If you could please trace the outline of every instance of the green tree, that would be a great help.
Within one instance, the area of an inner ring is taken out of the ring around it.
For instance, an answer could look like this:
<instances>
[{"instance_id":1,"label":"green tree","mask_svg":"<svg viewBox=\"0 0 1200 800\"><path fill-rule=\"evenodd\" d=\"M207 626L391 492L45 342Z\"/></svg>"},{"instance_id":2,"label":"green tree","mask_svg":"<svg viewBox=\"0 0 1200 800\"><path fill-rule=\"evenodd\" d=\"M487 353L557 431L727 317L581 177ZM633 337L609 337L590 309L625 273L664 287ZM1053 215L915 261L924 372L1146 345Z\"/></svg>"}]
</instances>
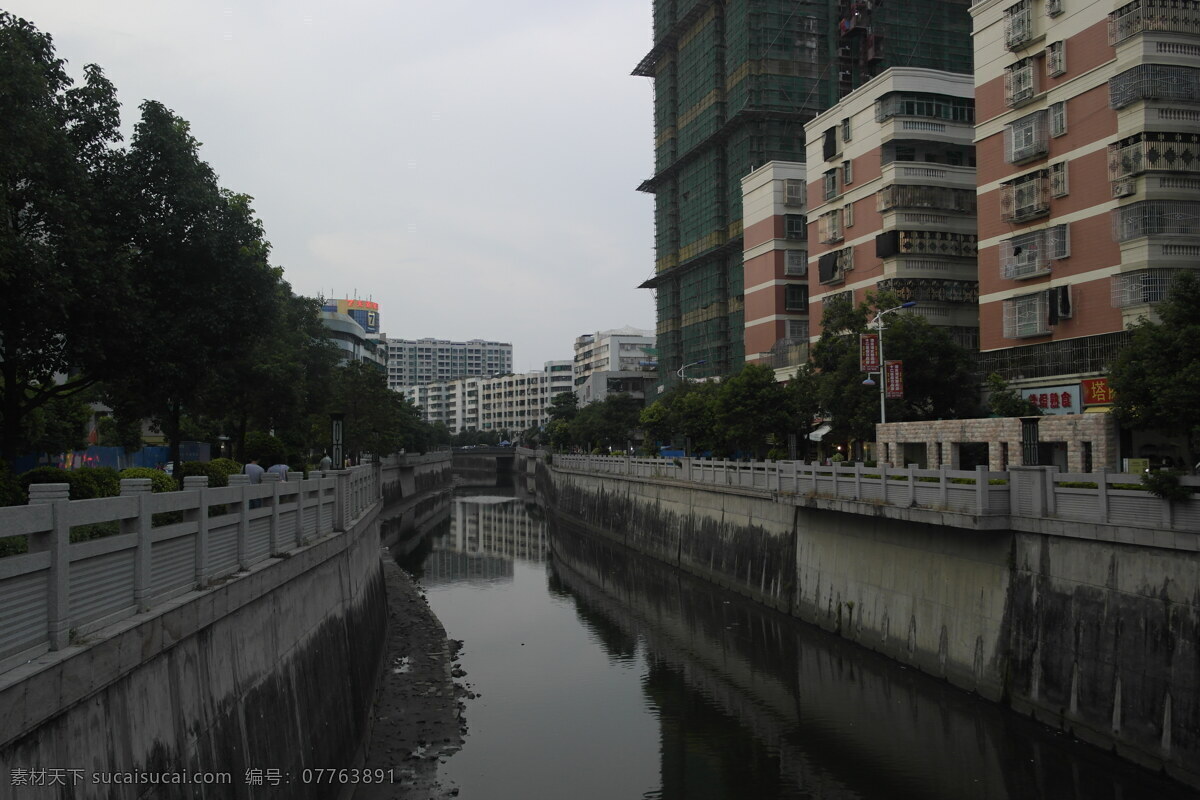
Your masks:
<instances>
[{"instance_id":1,"label":"green tree","mask_svg":"<svg viewBox=\"0 0 1200 800\"><path fill-rule=\"evenodd\" d=\"M19 455L22 419L53 400L83 391L105 373L110 341L115 334L114 309L127 309L124 250L113 236L105 211L112 206L111 179L112 145L119 141L119 106L114 88L96 65L85 66L83 84L75 86L55 53L51 37L24 20L0 10L0 190L0 376L0 455L9 460Z\"/></svg>"},{"instance_id":2,"label":"green tree","mask_svg":"<svg viewBox=\"0 0 1200 800\"><path fill-rule=\"evenodd\" d=\"M719 384L713 409L717 431L720 435L722 450L728 454L740 453L758 458L764 457L768 448L768 439L785 437L791 422L788 406L788 394L784 385L776 381L774 370L763 365L747 364L742 370Z\"/></svg>"},{"instance_id":3,"label":"green tree","mask_svg":"<svg viewBox=\"0 0 1200 800\"><path fill-rule=\"evenodd\" d=\"M647 439L664 444L690 445L689 453L713 450L718 442L715 407L719 384L711 382L698 382L686 381L674 385L643 411L640 420Z\"/></svg>"},{"instance_id":4,"label":"green tree","mask_svg":"<svg viewBox=\"0 0 1200 800\"><path fill-rule=\"evenodd\" d=\"M1200 282L1192 272L1183 272L1174 280L1169 296L1157 307L1158 321L1143 318L1130 327L1132 338L1110 367L1108 381L1115 395L1114 414L1123 425L1135 429L1155 429L1186 438L1190 464L1195 464L1200 453Z\"/></svg>"},{"instance_id":5,"label":"green tree","mask_svg":"<svg viewBox=\"0 0 1200 800\"><path fill-rule=\"evenodd\" d=\"M172 460L178 466L182 416L201 398L222 366L253 345L258 335L254 321L257 312L272 309L281 275L267 263L269 247L247 197L222 190L211 167L199 158L199 142L191 135L188 123L156 101L146 101L127 154L122 159L118 177L125 202L118 215L123 237L131 243L137 302L129 316L138 328L122 341L121 363L137 366L110 377L107 387L110 403L123 418L149 417L168 439Z\"/></svg>"},{"instance_id":6,"label":"green tree","mask_svg":"<svg viewBox=\"0 0 1200 800\"><path fill-rule=\"evenodd\" d=\"M628 394L623 393L607 396L604 401L590 403L581 408L569 424L570 440L577 445L624 450L628 443L637 437L643 403Z\"/></svg>"},{"instance_id":7,"label":"green tree","mask_svg":"<svg viewBox=\"0 0 1200 800\"><path fill-rule=\"evenodd\" d=\"M1040 416L1044 413L1039 407L1027 398L1022 397L1017 391L1011 388L999 373L991 373L985 381L988 392L988 408L995 417L1009 417Z\"/></svg>"},{"instance_id":8,"label":"green tree","mask_svg":"<svg viewBox=\"0 0 1200 800\"><path fill-rule=\"evenodd\" d=\"M421 420L420 410L400 394L387 388L385 375L374 366L363 362L350 362L335 370L335 387L329 411L344 414L343 437L345 453L357 455L364 453L385 456L403 450L422 452L430 446L431 434L428 424Z\"/></svg>"},{"instance_id":9,"label":"green tree","mask_svg":"<svg viewBox=\"0 0 1200 800\"><path fill-rule=\"evenodd\" d=\"M883 349L886 360L902 360L904 365L904 398L887 400L887 420L891 422L972 417L979 414L980 408L970 353L954 342L944 330L930 324L920 314L888 314L886 318ZM894 295L883 293L855 306L845 300L828 303L823 316L821 337L813 349L813 364L820 374L820 406L827 411L837 434L848 439L874 439L874 425L880 420L879 386L863 386L864 375L859 368L859 334L867 331L877 311L897 307L900 301Z\"/></svg>"}]
</instances>

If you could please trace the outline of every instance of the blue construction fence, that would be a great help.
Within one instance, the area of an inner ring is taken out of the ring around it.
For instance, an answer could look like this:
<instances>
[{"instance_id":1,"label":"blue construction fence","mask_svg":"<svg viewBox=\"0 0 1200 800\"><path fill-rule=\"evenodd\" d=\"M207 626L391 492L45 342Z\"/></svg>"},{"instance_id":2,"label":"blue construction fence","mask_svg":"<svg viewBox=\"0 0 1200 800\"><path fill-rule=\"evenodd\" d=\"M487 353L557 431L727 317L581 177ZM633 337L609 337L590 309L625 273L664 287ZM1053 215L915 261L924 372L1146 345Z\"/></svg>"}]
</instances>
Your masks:
<instances>
[{"instance_id":1,"label":"blue construction fence","mask_svg":"<svg viewBox=\"0 0 1200 800\"><path fill-rule=\"evenodd\" d=\"M170 449L166 446L144 446L140 450L129 452L121 447L90 446L86 449L57 454L30 455L18 458L14 463L14 471L18 474L40 466L54 466L66 469L76 469L84 467L110 467L118 469L133 467L146 467L155 468L166 464L170 456ZM211 461L211 447L210 443L186 441L180 444L180 461Z\"/></svg>"}]
</instances>

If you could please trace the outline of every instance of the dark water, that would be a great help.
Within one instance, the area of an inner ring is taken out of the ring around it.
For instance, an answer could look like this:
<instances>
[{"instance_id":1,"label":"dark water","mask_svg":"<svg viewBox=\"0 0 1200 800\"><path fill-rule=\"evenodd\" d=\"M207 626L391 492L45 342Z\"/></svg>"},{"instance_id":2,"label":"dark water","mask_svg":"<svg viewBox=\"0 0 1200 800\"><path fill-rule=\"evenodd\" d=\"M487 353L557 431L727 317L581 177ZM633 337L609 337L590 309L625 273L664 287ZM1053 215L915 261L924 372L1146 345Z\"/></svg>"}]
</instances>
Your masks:
<instances>
[{"instance_id":1,"label":"dark water","mask_svg":"<svg viewBox=\"0 0 1200 800\"><path fill-rule=\"evenodd\" d=\"M451 637L465 641L461 662L476 698L466 703L466 744L441 767L441 776L459 787L463 800L616 799L928 798L932 799L1171 800L1199 795L839 639L576 531L558 527L530 502L500 488L456 495L450 518L402 562L426 589L430 604Z\"/></svg>"}]
</instances>

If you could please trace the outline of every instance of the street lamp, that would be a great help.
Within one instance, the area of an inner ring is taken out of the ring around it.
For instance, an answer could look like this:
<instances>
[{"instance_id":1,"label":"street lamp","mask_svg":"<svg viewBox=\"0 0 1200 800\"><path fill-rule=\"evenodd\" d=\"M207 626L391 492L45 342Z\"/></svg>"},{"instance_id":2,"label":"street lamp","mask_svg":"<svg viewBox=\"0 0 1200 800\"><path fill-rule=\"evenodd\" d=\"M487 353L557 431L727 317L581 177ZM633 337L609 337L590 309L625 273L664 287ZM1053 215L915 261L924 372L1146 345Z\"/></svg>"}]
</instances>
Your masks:
<instances>
[{"instance_id":1,"label":"street lamp","mask_svg":"<svg viewBox=\"0 0 1200 800\"><path fill-rule=\"evenodd\" d=\"M700 365L707 364L706 359L703 359L685 364L677 370L677 376L682 380L686 380L685 374L685 370L690 367Z\"/></svg>"},{"instance_id":2,"label":"street lamp","mask_svg":"<svg viewBox=\"0 0 1200 800\"><path fill-rule=\"evenodd\" d=\"M867 386L874 386L876 382L871 379L870 375L879 374L880 412L881 425L886 423L885 388L885 380L884 371L885 367L884 352L884 323L883 319L884 315L916 306L916 301L908 301L896 307L880 311L876 314L872 324L879 332L878 356L879 360L879 373L868 373L868 377L862 383Z\"/></svg>"}]
</instances>

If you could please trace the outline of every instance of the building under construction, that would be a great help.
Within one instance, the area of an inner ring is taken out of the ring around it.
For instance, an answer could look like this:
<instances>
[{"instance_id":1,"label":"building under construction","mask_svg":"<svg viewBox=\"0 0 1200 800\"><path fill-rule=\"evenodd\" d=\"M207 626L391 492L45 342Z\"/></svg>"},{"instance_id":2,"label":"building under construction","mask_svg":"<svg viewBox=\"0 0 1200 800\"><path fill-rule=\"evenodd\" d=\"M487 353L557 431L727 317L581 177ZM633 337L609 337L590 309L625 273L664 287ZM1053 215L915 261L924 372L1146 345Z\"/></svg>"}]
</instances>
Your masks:
<instances>
[{"instance_id":1,"label":"building under construction","mask_svg":"<svg viewBox=\"0 0 1200 800\"><path fill-rule=\"evenodd\" d=\"M638 189L655 194L655 271L642 287L655 289L660 378L665 381L687 364L689 377L728 374L744 362L741 177L769 161L804 161L804 123L888 66L910 66L969 73L972 65L970 0L866 0L831 2L797 2L793 0L653 0L654 46L632 73L654 79L655 174Z\"/></svg>"}]
</instances>

